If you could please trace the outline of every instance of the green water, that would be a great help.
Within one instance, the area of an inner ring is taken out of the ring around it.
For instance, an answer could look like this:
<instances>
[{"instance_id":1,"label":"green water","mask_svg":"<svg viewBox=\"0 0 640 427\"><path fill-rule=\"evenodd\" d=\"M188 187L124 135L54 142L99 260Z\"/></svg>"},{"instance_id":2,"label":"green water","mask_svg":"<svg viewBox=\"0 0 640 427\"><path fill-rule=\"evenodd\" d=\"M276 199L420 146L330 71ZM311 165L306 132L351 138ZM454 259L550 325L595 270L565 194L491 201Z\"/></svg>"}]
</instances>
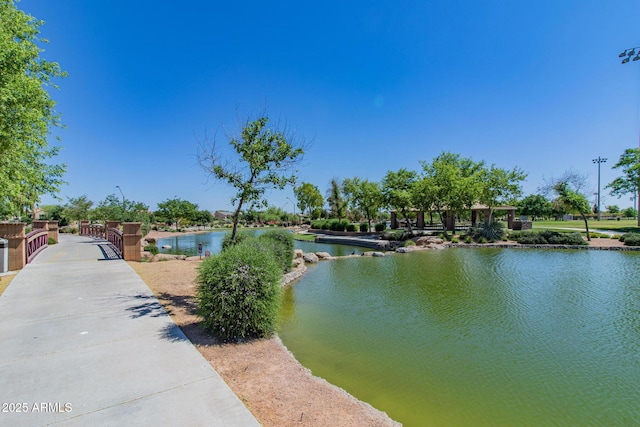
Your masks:
<instances>
[{"instance_id":1,"label":"green water","mask_svg":"<svg viewBox=\"0 0 640 427\"><path fill-rule=\"evenodd\" d=\"M314 373L389 414L394 419L410 426L451 426L638 425L640 415L640 252L473 249L462 248L388 256L384 258L343 259L316 265L286 293L279 336L297 359Z\"/></svg>"}]
</instances>

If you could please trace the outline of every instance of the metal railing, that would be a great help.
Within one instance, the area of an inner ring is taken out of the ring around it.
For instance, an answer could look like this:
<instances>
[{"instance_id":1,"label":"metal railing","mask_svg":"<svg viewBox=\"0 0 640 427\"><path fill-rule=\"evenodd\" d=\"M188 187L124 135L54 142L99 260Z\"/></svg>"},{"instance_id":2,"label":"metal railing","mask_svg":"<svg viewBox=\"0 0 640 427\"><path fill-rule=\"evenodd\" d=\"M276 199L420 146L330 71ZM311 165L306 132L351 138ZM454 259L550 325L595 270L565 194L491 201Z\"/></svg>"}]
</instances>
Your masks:
<instances>
[{"instance_id":1,"label":"metal railing","mask_svg":"<svg viewBox=\"0 0 640 427\"><path fill-rule=\"evenodd\" d=\"M26 248L26 263L28 264L43 250L48 247L48 230L44 229L37 229L32 231L25 236Z\"/></svg>"},{"instance_id":2,"label":"metal railing","mask_svg":"<svg viewBox=\"0 0 640 427\"><path fill-rule=\"evenodd\" d=\"M104 238L105 236L104 230L104 226L100 224L83 224L80 231L80 235L84 236L100 238Z\"/></svg>"},{"instance_id":3,"label":"metal railing","mask_svg":"<svg viewBox=\"0 0 640 427\"><path fill-rule=\"evenodd\" d=\"M123 232L116 228L109 228L107 234L107 239L113 246L117 251L120 258L123 258L124 251L123 236Z\"/></svg>"}]
</instances>

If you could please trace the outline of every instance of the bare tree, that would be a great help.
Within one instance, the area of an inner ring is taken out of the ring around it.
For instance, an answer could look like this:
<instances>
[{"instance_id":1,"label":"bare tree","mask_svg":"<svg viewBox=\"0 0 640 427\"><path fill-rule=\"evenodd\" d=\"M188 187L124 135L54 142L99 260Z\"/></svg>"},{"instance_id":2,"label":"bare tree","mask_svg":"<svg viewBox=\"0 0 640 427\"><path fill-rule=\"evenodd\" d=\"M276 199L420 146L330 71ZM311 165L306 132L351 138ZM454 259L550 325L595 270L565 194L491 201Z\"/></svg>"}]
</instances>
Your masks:
<instances>
[{"instance_id":1,"label":"bare tree","mask_svg":"<svg viewBox=\"0 0 640 427\"><path fill-rule=\"evenodd\" d=\"M238 137L224 133L229 143L236 153L236 158L232 160L223 158L221 150L216 144L215 137L212 141L207 138L200 143L197 156L199 163L207 175L212 178L223 181L235 188L236 194L232 197L231 202L236 205L233 217L232 241L236 240L237 226L243 206L261 204L267 207L267 202L263 195L269 189L282 189L287 185L294 185L296 181L295 167L302 159L306 145L301 142L296 142L292 134L288 132L286 125L281 131L277 126L273 128L267 127L269 120L265 114L255 120L247 119Z\"/></svg>"}]
</instances>

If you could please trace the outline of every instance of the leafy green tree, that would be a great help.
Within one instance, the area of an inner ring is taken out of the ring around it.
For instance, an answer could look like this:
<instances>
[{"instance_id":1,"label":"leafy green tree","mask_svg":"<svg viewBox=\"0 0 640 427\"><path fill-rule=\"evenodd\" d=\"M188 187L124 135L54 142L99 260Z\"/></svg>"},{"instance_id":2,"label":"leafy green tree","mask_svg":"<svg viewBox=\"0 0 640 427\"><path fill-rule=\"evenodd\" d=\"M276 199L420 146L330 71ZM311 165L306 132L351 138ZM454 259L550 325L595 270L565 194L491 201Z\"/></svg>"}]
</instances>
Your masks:
<instances>
[{"instance_id":1,"label":"leafy green tree","mask_svg":"<svg viewBox=\"0 0 640 427\"><path fill-rule=\"evenodd\" d=\"M340 182L335 178L331 180L329 189L327 192L327 202L329 206L330 216L334 218L338 218L340 220L346 216L346 212L347 204L343 197L342 192L340 188Z\"/></svg>"},{"instance_id":2,"label":"leafy green tree","mask_svg":"<svg viewBox=\"0 0 640 427\"><path fill-rule=\"evenodd\" d=\"M638 212L637 209L633 208L629 207L631 208L626 208L622 210L622 216L626 218L634 218L638 216Z\"/></svg>"},{"instance_id":3,"label":"leafy green tree","mask_svg":"<svg viewBox=\"0 0 640 427\"><path fill-rule=\"evenodd\" d=\"M617 178L605 187L611 189L611 194L618 197L627 194L636 194L640 196L640 148L631 148L624 151L619 160L613 167L615 169L621 169L623 174L623 175ZM640 209L640 197L638 197L638 209ZM640 217L638 217L638 226L640 226Z\"/></svg>"},{"instance_id":4,"label":"leafy green tree","mask_svg":"<svg viewBox=\"0 0 640 427\"><path fill-rule=\"evenodd\" d=\"M46 205L41 207L45 213L45 219L47 220L58 221L58 225L62 227L67 226L69 223L68 219L65 215L63 206L57 204L55 205Z\"/></svg>"},{"instance_id":5,"label":"leafy green tree","mask_svg":"<svg viewBox=\"0 0 640 427\"><path fill-rule=\"evenodd\" d=\"M361 212L367 220L368 226L368 230L371 230L371 223L373 219L377 218L379 212L383 205L384 201L381 187L379 183L355 177L343 180L343 190L348 202L354 210Z\"/></svg>"},{"instance_id":6,"label":"leafy green tree","mask_svg":"<svg viewBox=\"0 0 640 427\"><path fill-rule=\"evenodd\" d=\"M298 145L292 141L292 137L277 129L266 128L269 120L266 116L253 121L247 120L239 138L230 136L229 142L239 157L236 166L224 161L216 148L215 141L211 144L201 144L198 156L200 164L206 173L218 180L224 181L236 189L236 193L231 200L236 206L233 218L232 240L234 241L241 212L245 203L251 205L261 203L266 206L266 201L263 196L267 189L283 189L286 185L295 184L296 178L292 168L301 160L304 153L304 147Z\"/></svg>"},{"instance_id":7,"label":"leafy green tree","mask_svg":"<svg viewBox=\"0 0 640 427\"><path fill-rule=\"evenodd\" d=\"M114 194L110 194L103 201L99 202L97 207L90 213L90 219L106 221L108 220L126 222L141 222L145 224L149 224L151 217L148 208L144 203L132 201L127 199L123 200L118 197Z\"/></svg>"},{"instance_id":8,"label":"leafy green tree","mask_svg":"<svg viewBox=\"0 0 640 427\"><path fill-rule=\"evenodd\" d=\"M48 164L48 160L57 155L59 148L49 146L47 139L53 127L61 127L60 116L54 111L55 104L46 88L57 88L53 79L66 76L57 63L47 61L39 56L43 49L38 46L48 41L39 37L39 29L43 22L17 9L14 0L1 0L0 5L0 172L0 210L20 214L28 209L32 210L42 194L55 193L63 182L61 178L65 171L65 165Z\"/></svg>"},{"instance_id":9,"label":"leafy green tree","mask_svg":"<svg viewBox=\"0 0 640 427\"><path fill-rule=\"evenodd\" d=\"M191 202L175 197L172 199L168 199L162 202L158 203L158 209L155 214L174 223L176 230L179 228L181 222L187 220L195 220L198 212L198 206Z\"/></svg>"},{"instance_id":10,"label":"leafy green tree","mask_svg":"<svg viewBox=\"0 0 640 427\"><path fill-rule=\"evenodd\" d=\"M497 205L504 204L520 196L522 189L520 183L525 179L527 175L517 167L510 171L496 167L492 165L488 168L482 168L479 172L479 202L489 207L489 216L486 220L487 224L491 223L494 209Z\"/></svg>"},{"instance_id":11,"label":"leafy green tree","mask_svg":"<svg viewBox=\"0 0 640 427\"><path fill-rule=\"evenodd\" d=\"M619 206L615 205L608 205L610 206L606 206L608 213L612 214L616 214L620 213L620 209Z\"/></svg>"},{"instance_id":12,"label":"leafy green tree","mask_svg":"<svg viewBox=\"0 0 640 427\"><path fill-rule=\"evenodd\" d=\"M210 225L213 220L213 216L210 211L206 210L200 210L196 212L194 218L193 216L193 221L195 221L198 225L203 226Z\"/></svg>"},{"instance_id":13,"label":"leafy green tree","mask_svg":"<svg viewBox=\"0 0 640 427\"><path fill-rule=\"evenodd\" d=\"M587 235L587 240L591 240L589 229L588 221L586 214L590 212L590 203L584 195L570 188L569 183L565 181L561 181L554 184L554 189L558 196L558 202L566 207L567 210L573 212L578 212L582 218L584 222Z\"/></svg>"},{"instance_id":14,"label":"leafy green tree","mask_svg":"<svg viewBox=\"0 0 640 427\"><path fill-rule=\"evenodd\" d=\"M87 194L74 198L68 198L68 203L64 207L64 216L71 221L85 220L89 218L89 214L93 205L93 202L89 200Z\"/></svg>"},{"instance_id":15,"label":"leafy green tree","mask_svg":"<svg viewBox=\"0 0 640 427\"><path fill-rule=\"evenodd\" d=\"M297 205L301 212L307 212L310 218L313 219L313 211L319 208L322 208L324 204L324 200L317 186L307 182L303 182L300 186L294 188L294 194L297 200Z\"/></svg>"},{"instance_id":16,"label":"leafy green tree","mask_svg":"<svg viewBox=\"0 0 640 427\"><path fill-rule=\"evenodd\" d=\"M545 217L550 216L552 211L552 207L551 202L546 199L543 195L539 194L534 194L526 197L517 203L520 213L523 215L531 216L533 221L540 217Z\"/></svg>"},{"instance_id":17,"label":"leafy green tree","mask_svg":"<svg viewBox=\"0 0 640 427\"><path fill-rule=\"evenodd\" d=\"M417 179L417 173L414 171L410 171L404 168L400 168L397 172L392 171L388 171L381 182L384 204L402 215L406 222L409 232L412 232L411 222L409 218L409 212L412 207L412 188Z\"/></svg>"},{"instance_id":18,"label":"leafy green tree","mask_svg":"<svg viewBox=\"0 0 640 427\"><path fill-rule=\"evenodd\" d=\"M479 198L480 193L479 172L483 167L483 163L477 163L468 158L462 158L460 155L448 152L443 152L430 163L421 162L426 182L422 184L429 187L428 196L433 208L440 216L444 229L446 230L446 213L455 216L469 210Z\"/></svg>"}]
</instances>

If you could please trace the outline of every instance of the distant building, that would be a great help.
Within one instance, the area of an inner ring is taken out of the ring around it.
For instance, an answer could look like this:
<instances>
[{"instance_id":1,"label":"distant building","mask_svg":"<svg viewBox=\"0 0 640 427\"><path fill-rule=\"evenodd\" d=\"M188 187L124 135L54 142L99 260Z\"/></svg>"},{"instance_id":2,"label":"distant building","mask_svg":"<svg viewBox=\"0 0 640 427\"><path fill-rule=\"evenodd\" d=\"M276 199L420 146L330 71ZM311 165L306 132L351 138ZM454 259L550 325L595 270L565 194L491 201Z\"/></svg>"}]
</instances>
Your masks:
<instances>
[{"instance_id":1,"label":"distant building","mask_svg":"<svg viewBox=\"0 0 640 427\"><path fill-rule=\"evenodd\" d=\"M219 220L225 220L230 219L233 215L234 214L228 211L215 211L213 214L214 217Z\"/></svg>"}]
</instances>

